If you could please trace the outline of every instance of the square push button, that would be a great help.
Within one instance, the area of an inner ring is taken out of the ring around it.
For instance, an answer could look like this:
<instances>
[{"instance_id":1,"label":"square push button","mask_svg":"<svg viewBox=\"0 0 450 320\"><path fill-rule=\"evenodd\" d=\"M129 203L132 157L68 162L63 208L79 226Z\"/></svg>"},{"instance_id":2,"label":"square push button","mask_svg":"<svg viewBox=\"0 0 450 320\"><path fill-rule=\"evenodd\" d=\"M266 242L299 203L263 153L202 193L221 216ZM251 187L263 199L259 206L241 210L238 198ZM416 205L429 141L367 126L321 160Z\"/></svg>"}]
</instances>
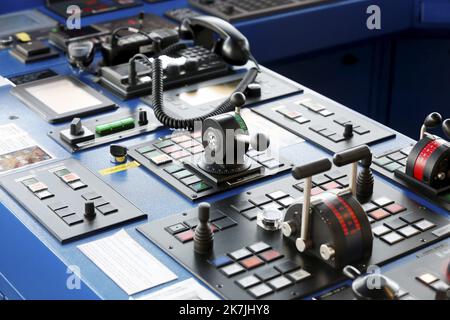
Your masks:
<instances>
[{"instance_id":1,"label":"square push button","mask_svg":"<svg viewBox=\"0 0 450 320\"><path fill-rule=\"evenodd\" d=\"M378 209L368 213L369 216L378 221L379 220L383 219L389 216L390 216L389 212L385 211L386 210L379 208L381 209Z\"/></svg>"},{"instance_id":2,"label":"square push button","mask_svg":"<svg viewBox=\"0 0 450 320\"><path fill-rule=\"evenodd\" d=\"M237 284L244 289L246 289L250 287L260 283L261 281L253 275L250 275L236 281Z\"/></svg>"},{"instance_id":3,"label":"square push button","mask_svg":"<svg viewBox=\"0 0 450 320\"><path fill-rule=\"evenodd\" d=\"M392 231L387 227L383 225L379 225L381 226L374 227L372 230L372 232L375 236L379 237L388 233Z\"/></svg>"},{"instance_id":4,"label":"square push button","mask_svg":"<svg viewBox=\"0 0 450 320\"><path fill-rule=\"evenodd\" d=\"M73 173L70 173L60 177L65 183L69 183L80 180L80 178L77 174Z\"/></svg>"},{"instance_id":5,"label":"square push button","mask_svg":"<svg viewBox=\"0 0 450 320\"><path fill-rule=\"evenodd\" d=\"M250 251L256 254L269 249L272 248L267 243L263 242L257 242L259 243L251 244L253 245L247 247Z\"/></svg>"},{"instance_id":6,"label":"square push button","mask_svg":"<svg viewBox=\"0 0 450 320\"><path fill-rule=\"evenodd\" d=\"M435 224L427 220L423 220L414 224L415 227L422 231L422 232L430 229L436 226L435 225Z\"/></svg>"},{"instance_id":7,"label":"square push button","mask_svg":"<svg viewBox=\"0 0 450 320\"><path fill-rule=\"evenodd\" d=\"M86 201L90 201L100 198L100 195L93 191L89 192L88 192L81 195Z\"/></svg>"},{"instance_id":8,"label":"square push button","mask_svg":"<svg viewBox=\"0 0 450 320\"><path fill-rule=\"evenodd\" d=\"M175 235L175 236L180 242L185 243L189 241L193 240L194 236L194 231L190 230L188 230L183 232L182 232Z\"/></svg>"},{"instance_id":9,"label":"square push button","mask_svg":"<svg viewBox=\"0 0 450 320\"><path fill-rule=\"evenodd\" d=\"M35 194L40 200L44 200L50 198L54 196L55 195L51 193L47 190L42 190L44 191L36 192Z\"/></svg>"},{"instance_id":10,"label":"square push button","mask_svg":"<svg viewBox=\"0 0 450 320\"><path fill-rule=\"evenodd\" d=\"M405 239L404 237L395 232L391 232L391 233L385 235L381 237L381 239L391 245L395 244Z\"/></svg>"},{"instance_id":11,"label":"square push button","mask_svg":"<svg viewBox=\"0 0 450 320\"><path fill-rule=\"evenodd\" d=\"M166 231L173 235L180 232L185 231L189 229L187 226L182 223L177 223L177 224L170 226L166 228Z\"/></svg>"},{"instance_id":12,"label":"square push button","mask_svg":"<svg viewBox=\"0 0 450 320\"><path fill-rule=\"evenodd\" d=\"M257 215L262 211L258 208L254 208L250 210L248 210L243 212L242 215L249 220L253 220L257 218Z\"/></svg>"},{"instance_id":13,"label":"square push button","mask_svg":"<svg viewBox=\"0 0 450 320\"><path fill-rule=\"evenodd\" d=\"M394 215L407 210L407 209L399 204L395 203L389 205L384 208L386 210L392 214L394 214Z\"/></svg>"},{"instance_id":14,"label":"square push button","mask_svg":"<svg viewBox=\"0 0 450 320\"><path fill-rule=\"evenodd\" d=\"M135 150L139 153L142 154L150 152L155 150L156 149L151 146L145 146L141 147Z\"/></svg>"},{"instance_id":15,"label":"square push button","mask_svg":"<svg viewBox=\"0 0 450 320\"><path fill-rule=\"evenodd\" d=\"M96 208L104 215L112 214L113 213L118 212L118 209L114 207L110 204L105 204L107 205L104 205Z\"/></svg>"},{"instance_id":16,"label":"square push button","mask_svg":"<svg viewBox=\"0 0 450 320\"><path fill-rule=\"evenodd\" d=\"M237 263L234 263L232 264L221 268L220 271L228 277L231 277L235 275L245 271L245 270L242 266Z\"/></svg>"},{"instance_id":17,"label":"square push button","mask_svg":"<svg viewBox=\"0 0 450 320\"><path fill-rule=\"evenodd\" d=\"M278 277L273 279L268 282L268 283L272 288L276 290L280 290L292 284L292 281L287 278L284 276L280 276Z\"/></svg>"},{"instance_id":18,"label":"square push button","mask_svg":"<svg viewBox=\"0 0 450 320\"><path fill-rule=\"evenodd\" d=\"M268 197L273 200L277 200L288 196L289 195L284 192L279 190L280 191L276 191L266 195L268 196Z\"/></svg>"},{"instance_id":19,"label":"square push button","mask_svg":"<svg viewBox=\"0 0 450 320\"><path fill-rule=\"evenodd\" d=\"M407 238L411 237L420 233L420 231L412 226L407 226L397 231L400 233L400 234Z\"/></svg>"},{"instance_id":20,"label":"square push button","mask_svg":"<svg viewBox=\"0 0 450 320\"><path fill-rule=\"evenodd\" d=\"M48 205L48 207L53 211L54 211L61 209L69 207L65 204L61 202L55 202Z\"/></svg>"},{"instance_id":21,"label":"square push button","mask_svg":"<svg viewBox=\"0 0 450 320\"><path fill-rule=\"evenodd\" d=\"M76 181L69 183L69 185L73 190L77 190L81 189L85 187L86 187L88 186L81 181L79 180L77 181Z\"/></svg>"},{"instance_id":22,"label":"square push button","mask_svg":"<svg viewBox=\"0 0 450 320\"><path fill-rule=\"evenodd\" d=\"M228 218L221 219L213 223L215 226L221 230L223 230L231 227L237 225L237 223L233 220L227 217Z\"/></svg>"},{"instance_id":23,"label":"square push button","mask_svg":"<svg viewBox=\"0 0 450 320\"><path fill-rule=\"evenodd\" d=\"M292 271L301 267L300 265L290 260L283 262L275 266L275 270L276 269L282 273L286 273Z\"/></svg>"},{"instance_id":24,"label":"square push button","mask_svg":"<svg viewBox=\"0 0 450 320\"><path fill-rule=\"evenodd\" d=\"M230 264L233 263L233 260L228 257L229 256L224 255L217 257L208 262L217 268L219 268Z\"/></svg>"},{"instance_id":25,"label":"square push button","mask_svg":"<svg viewBox=\"0 0 450 320\"><path fill-rule=\"evenodd\" d=\"M397 218L391 221L384 223L384 225L393 230L396 230L404 227L408 224L402 220Z\"/></svg>"},{"instance_id":26,"label":"square push button","mask_svg":"<svg viewBox=\"0 0 450 320\"><path fill-rule=\"evenodd\" d=\"M31 184L26 187L30 188L28 189L34 193L45 190L47 190L47 185L41 182L37 182L32 184Z\"/></svg>"},{"instance_id":27,"label":"square push button","mask_svg":"<svg viewBox=\"0 0 450 320\"><path fill-rule=\"evenodd\" d=\"M394 201L386 197L381 197L374 200L373 201L375 204L381 207L386 206L390 204L394 203Z\"/></svg>"},{"instance_id":28,"label":"square push button","mask_svg":"<svg viewBox=\"0 0 450 320\"><path fill-rule=\"evenodd\" d=\"M257 277L263 281L267 281L280 275L280 272L273 268L272 268L268 267L270 268L266 268L263 270L258 271L260 272L255 273L256 277Z\"/></svg>"},{"instance_id":29,"label":"square push button","mask_svg":"<svg viewBox=\"0 0 450 320\"><path fill-rule=\"evenodd\" d=\"M413 212L411 213L409 213L402 216L399 218L405 221L410 224L417 222L421 220L423 220L423 218L420 214Z\"/></svg>"},{"instance_id":30,"label":"square push button","mask_svg":"<svg viewBox=\"0 0 450 320\"><path fill-rule=\"evenodd\" d=\"M255 207L256 206L247 200L245 198L244 200L240 200L235 202L232 204L231 205L232 208L238 212L241 213L244 211L251 209Z\"/></svg>"},{"instance_id":31,"label":"square push button","mask_svg":"<svg viewBox=\"0 0 450 320\"><path fill-rule=\"evenodd\" d=\"M243 248L230 253L228 255L235 260L240 260L248 257L252 255L252 253L248 250L244 248Z\"/></svg>"},{"instance_id":32,"label":"square push button","mask_svg":"<svg viewBox=\"0 0 450 320\"><path fill-rule=\"evenodd\" d=\"M251 257L250 257L240 261L241 265L243 265L247 270L253 269L260 266L265 263L257 256L253 256Z\"/></svg>"},{"instance_id":33,"label":"square push button","mask_svg":"<svg viewBox=\"0 0 450 320\"><path fill-rule=\"evenodd\" d=\"M311 275L310 273L303 269L299 269L299 270L292 272L287 275L289 278L295 282L297 282L301 281L310 277Z\"/></svg>"},{"instance_id":34,"label":"square push button","mask_svg":"<svg viewBox=\"0 0 450 320\"><path fill-rule=\"evenodd\" d=\"M62 219L70 226L72 226L83 222L83 219L76 214L72 214L72 215L67 216Z\"/></svg>"},{"instance_id":35,"label":"square push button","mask_svg":"<svg viewBox=\"0 0 450 320\"><path fill-rule=\"evenodd\" d=\"M260 298L272 292L272 289L268 286L265 284L260 284L249 289L248 292L253 296L256 298Z\"/></svg>"},{"instance_id":36,"label":"square push button","mask_svg":"<svg viewBox=\"0 0 450 320\"><path fill-rule=\"evenodd\" d=\"M287 197L276 201L285 208L289 207L295 200L293 197L289 196Z\"/></svg>"},{"instance_id":37,"label":"square push button","mask_svg":"<svg viewBox=\"0 0 450 320\"><path fill-rule=\"evenodd\" d=\"M194 190L196 192L202 192L207 190L212 188L211 187L211 186L206 183L202 181L189 186L191 187L190 188Z\"/></svg>"},{"instance_id":38,"label":"square push button","mask_svg":"<svg viewBox=\"0 0 450 320\"><path fill-rule=\"evenodd\" d=\"M261 258L267 262L271 262L284 256L279 252L275 250L272 249L259 254L260 259Z\"/></svg>"},{"instance_id":39,"label":"square push button","mask_svg":"<svg viewBox=\"0 0 450 320\"><path fill-rule=\"evenodd\" d=\"M75 214L75 212L74 211L70 209L66 206L66 207L56 210L55 209L55 213L60 217L63 218L67 216Z\"/></svg>"}]
</instances>

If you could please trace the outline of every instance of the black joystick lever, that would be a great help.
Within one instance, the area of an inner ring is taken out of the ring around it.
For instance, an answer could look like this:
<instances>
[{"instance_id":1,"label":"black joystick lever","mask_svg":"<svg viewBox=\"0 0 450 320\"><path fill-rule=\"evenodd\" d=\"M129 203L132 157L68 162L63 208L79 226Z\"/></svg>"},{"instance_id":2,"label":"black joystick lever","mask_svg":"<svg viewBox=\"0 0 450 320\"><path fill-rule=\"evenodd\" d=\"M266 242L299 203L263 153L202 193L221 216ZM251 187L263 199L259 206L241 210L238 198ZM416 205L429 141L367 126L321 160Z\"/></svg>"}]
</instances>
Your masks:
<instances>
[{"instance_id":1,"label":"black joystick lever","mask_svg":"<svg viewBox=\"0 0 450 320\"><path fill-rule=\"evenodd\" d=\"M363 203L370 199L373 193L374 183L373 175L370 167L372 163L372 153L367 145L363 145L358 147L352 148L334 155L333 160L334 164L339 167L352 164L352 169L351 169L349 190L358 200ZM358 161L361 161L363 169L358 176Z\"/></svg>"},{"instance_id":2,"label":"black joystick lever","mask_svg":"<svg viewBox=\"0 0 450 320\"><path fill-rule=\"evenodd\" d=\"M148 118L147 111L145 110L140 110L138 114L138 124L141 126L147 125L149 123Z\"/></svg>"},{"instance_id":3,"label":"black joystick lever","mask_svg":"<svg viewBox=\"0 0 450 320\"><path fill-rule=\"evenodd\" d=\"M213 247L214 235L209 225L210 213L210 205L207 203L200 203L198 207L198 217L199 223L195 230L194 241L194 251L201 254L205 254L211 251Z\"/></svg>"},{"instance_id":4,"label":"black joystick lever","mask_svg":"<svg viewBox=\"0 0 450 320\"><path fill-rule=\"evenodd\" d=\"M344 275L353 280L352 286L352 290L358 300L395 300L399 298L400 288L398 284L389 278L379 273L371 273L362 275L361 272L352 266L345 266L343 270Z\"/></svg>"},{"instance_id":5,"label":"black joystick lever","mask_svg":"<svg viewBox=\"0 0 450 320\"><path fill-rule=\"evenodd\" d=\"M70 134L74 136L82 136L84 133L84 131L81 120L80 118L74 118L71 123L70 126Z\"/></svg>"},{"instance_id":6,"label":"black joystick lever","mask_svg":"<svg viewBox=\"0 0 450 320\"><path fill-rule=\"evenodd\" d=\"M302 252L306 251L311 244L309 230L310 223L309 222L310 214L311 198L312 180L312 176L331 170L332 164L329 159L325 158L300 166L295 167L292 172L293 177L297 180L305 179L304 183L303 198L302 215L300 237L296 241L296 246L299 251ZM283 224L282 227L283 232L286 236L292 233L285 229L290 227L288 224Z\"/></svg>"},{"instance_id":7,"label":"black joystick lever","mask_svg":"<svg viewBox=\"0 0 450 320\"><path fill-rule=\"evenodd\" d=\"M344 132L343 134L344 138L348 139L352 138L354 134L353 133L353 124L349 123L344 125Z\"/></svg>"},{"instance_id":8,"label":"black joystick lever","mask_svg":"<svg viewBox=\"0 0 450 320\"><path fill-rule=\"evenodd\" d=\"M434 128L438 126L442 123L442 117L439 113L435 112L433 112L426 117L420 131L420 139L422 139L425 135L428 129Z\"/></svg>"},{"instance_id":9,"label":"black joystick lever","mask_svg":"<svg viewBox=\"0 0 450 320\"><path fill-rule=\"evenodd\" d=\"M86 219L91 220L95 219L96 215L95 209L95 205L94 202L90 201L85 203L85 210L84 217L85 215Z\"/></svg>"},{"instance_id":10,"label":"black joystick lever","mask_svg":"<svg viewBox=\"0 0 450 320\"><path fill-rule=\"evenodd\" d=\"M450 118L444 121L442 125L442 129L447 139L450 139Z\"/></svg>"}]
</instances>

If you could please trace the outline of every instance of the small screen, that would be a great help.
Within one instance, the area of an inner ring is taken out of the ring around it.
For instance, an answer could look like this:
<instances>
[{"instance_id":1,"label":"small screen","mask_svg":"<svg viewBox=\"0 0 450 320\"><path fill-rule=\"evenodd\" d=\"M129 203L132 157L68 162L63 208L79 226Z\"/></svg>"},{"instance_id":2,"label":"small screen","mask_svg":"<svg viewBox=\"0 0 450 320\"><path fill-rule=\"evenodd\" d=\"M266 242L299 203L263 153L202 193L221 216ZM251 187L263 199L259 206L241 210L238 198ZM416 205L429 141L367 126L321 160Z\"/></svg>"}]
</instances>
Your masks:
<instances>
[{"instance_id":1,"label":"small screen","mask_svg":"<svg viewBox=\"0 0 450 320\"><path fill-rule=\"evenodd\" d=\"M211 86L207 87L203 87L193 91L181 93L179 94L179 98L183 101L187 103L192 106L200 106L212 102L228 98L233 92L236 88L240 81L240 80L230 82Z\"/></svg>"},{"instance_id":2,"label":"small screen","mask_svg":"<svg viewBox=\"0 0 450 320\"><path fill-rule=\"evenodd\" d=\"M28 29L32 26L37 24L37 22L30 17L26 15L14 15L12 16L1 17L0 20L0 30L4 31L5 30L16 30L21 28L25 28Z\"/></svg>"},{"instance_id":3,"label":"small screen","mask_svg":"<svg viewBox=\"0 0 450 320\"><path fill-rule=\"evenodd\" d=\"M48 107L58 114L62 114L100 105L102 102L95 97L80 86L67 79L61 79L59 80L27 88L25 90Z\"/></svg>"}]
</instances>

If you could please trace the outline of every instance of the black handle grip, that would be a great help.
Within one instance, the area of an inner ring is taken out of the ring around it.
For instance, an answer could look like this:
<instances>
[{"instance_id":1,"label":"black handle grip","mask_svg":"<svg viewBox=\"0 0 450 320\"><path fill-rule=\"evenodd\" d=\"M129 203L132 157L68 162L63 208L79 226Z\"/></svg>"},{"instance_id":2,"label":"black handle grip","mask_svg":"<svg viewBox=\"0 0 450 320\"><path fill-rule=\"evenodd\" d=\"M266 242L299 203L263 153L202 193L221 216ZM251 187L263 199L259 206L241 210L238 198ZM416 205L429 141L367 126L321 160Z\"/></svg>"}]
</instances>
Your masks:
<instances>
[{"instance_id":1,"label":"black handle grip","mask_svg":"<svg viewBox=\"0 0 450 320\"><path fill-rule=\"evenodd\" d=\"M295 179L300 180L305 178L308 177L325 172L331 169L332 165L331 161L327 158L323 158L323 159L318 160L304 165L295 167L292 171L292 174Z\"/></svg>"},{"instance_id":2,"label":"black handle grip","mask_svg":"<svg viewBox=\"0 0 450 320\"><path fill-rule=\"evenodd\" d=\"M430 114L425 118L424 123L425 127L429 128L433 128L441 124L442 122L442 117L439 113L435 112L434 112Z\"/></svg>"},{"instance_id":3,"label":"black handle grip","mask_svg":"<svg viewBox=\"0 0 450 320\"><path fill-rule=\"evenodd\" d=\"M371 159L372 155L371 151L367 145L364 145L349 149L339 153L336 153L333 158L333 163L337 166L339 167L352 163L362 160Z\"/></svg>"},{"instance_id":4,"label":"black handle grip","mask_svg":"<svg viewBox=\"0 0 450 320\"><path fill-rule=\"evenodd\" d=\"M449 140L450 138L450 118L444 121L442 125L442 129L445 135Z\"/></svg>"}]
</instances>

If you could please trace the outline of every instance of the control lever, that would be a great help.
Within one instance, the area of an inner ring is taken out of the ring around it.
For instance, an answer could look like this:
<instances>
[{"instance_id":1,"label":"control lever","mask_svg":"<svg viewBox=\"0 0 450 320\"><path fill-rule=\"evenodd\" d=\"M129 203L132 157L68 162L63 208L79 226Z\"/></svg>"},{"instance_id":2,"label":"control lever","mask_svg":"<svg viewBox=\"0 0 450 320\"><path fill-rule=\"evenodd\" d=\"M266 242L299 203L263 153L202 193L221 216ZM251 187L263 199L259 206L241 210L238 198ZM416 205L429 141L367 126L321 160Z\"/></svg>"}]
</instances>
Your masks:
<instances>
[{"instance_id":1,"label":"control lever","mask_svg":"<svg viewBox=\"0 0 450 320\"><path fill-rule=\"evenodd\" d=\"M435 112L433 112L426 117L420 131L420 139L424 138L425 134L426 134L428 129L434 128L441 124L442 122L442 117L439 113Z\"/></svg>"},{"instance_id":2,"label":"control lever","mask_svg":"<svg viewBox=\"0 0 450 320\"><path fill-rule=\"evenodd\" d=\"M370 167L372 163L372 154L367 144L353 148L334 154L333 161L336 166L340 167L351 164L350 183L348 190L361 202L369 200L373 193L374 181L373 175ZM361 161L363 169L358 176L358 161Z\"/></svg>"},{"instance_id":3,"label":"control lever","mask_svg":"<svg viewBox=\"0 0 450 320\"><path fill-rule=\"evenodd\" d=\"M295 242L297 248L300 252L304 252L308 248L310 244L309 237L309 226L310 208L311 200L312 178L313 175L319 174L330 170L332 165L329 159L325 158L300 166L295 167L292 172L293 177L297 180L305 179L304 185L303 196L302 218L301 227L300 237ZM284 234L291 233L285 228L289 228L289 225L283 223L282 229Z\"/></svg>"},{"instance_id":4,"label":"control lever","mask_svg":"<svg viewBox=\"0 0 450 320\"><path fill-rule=\"evenodd\" d=\"M84 133L84 131L81 120L80 118L74 118L71 123L70 126L70 134L74 136L82 136Z\"/></svg>"},{"instance_id":5,"label":"control lever","mask_svg":"<svg viewBox=\"0 0 450 320\"><path fill-rule=\"evenodd\" d=\"M343 274L353 281L352 284L352 290L358 300L395 300L399 298L400 288L398 284L389 278L379 273L371 273L362 275L360 271L352 266L348 265L343 268Z\"/></svg>"},{"instance_id":6,"label":"control lever","mask_svg":"<svg viewBox=\"0 0 450 320\"><path fill-rule=\"evenodd\" d=\"M202 254L207 253L211 251L213 247L214 235L209 225L210 213L210 204L206 203L200 203L198 207L198 215L199 225L195 228L194 241L194 248L195 252Z\"/></svg>"},{"instance_id":7,"label":"control lever","mask_svg":"<svg viewBox=\"0 0 450 320\"><path fill-rule=\"evenodd\" d=\"M442 125L442 129L446 137L446 138L450 140L450 118L444 121Z\"/></svg>"}]
</instances>

